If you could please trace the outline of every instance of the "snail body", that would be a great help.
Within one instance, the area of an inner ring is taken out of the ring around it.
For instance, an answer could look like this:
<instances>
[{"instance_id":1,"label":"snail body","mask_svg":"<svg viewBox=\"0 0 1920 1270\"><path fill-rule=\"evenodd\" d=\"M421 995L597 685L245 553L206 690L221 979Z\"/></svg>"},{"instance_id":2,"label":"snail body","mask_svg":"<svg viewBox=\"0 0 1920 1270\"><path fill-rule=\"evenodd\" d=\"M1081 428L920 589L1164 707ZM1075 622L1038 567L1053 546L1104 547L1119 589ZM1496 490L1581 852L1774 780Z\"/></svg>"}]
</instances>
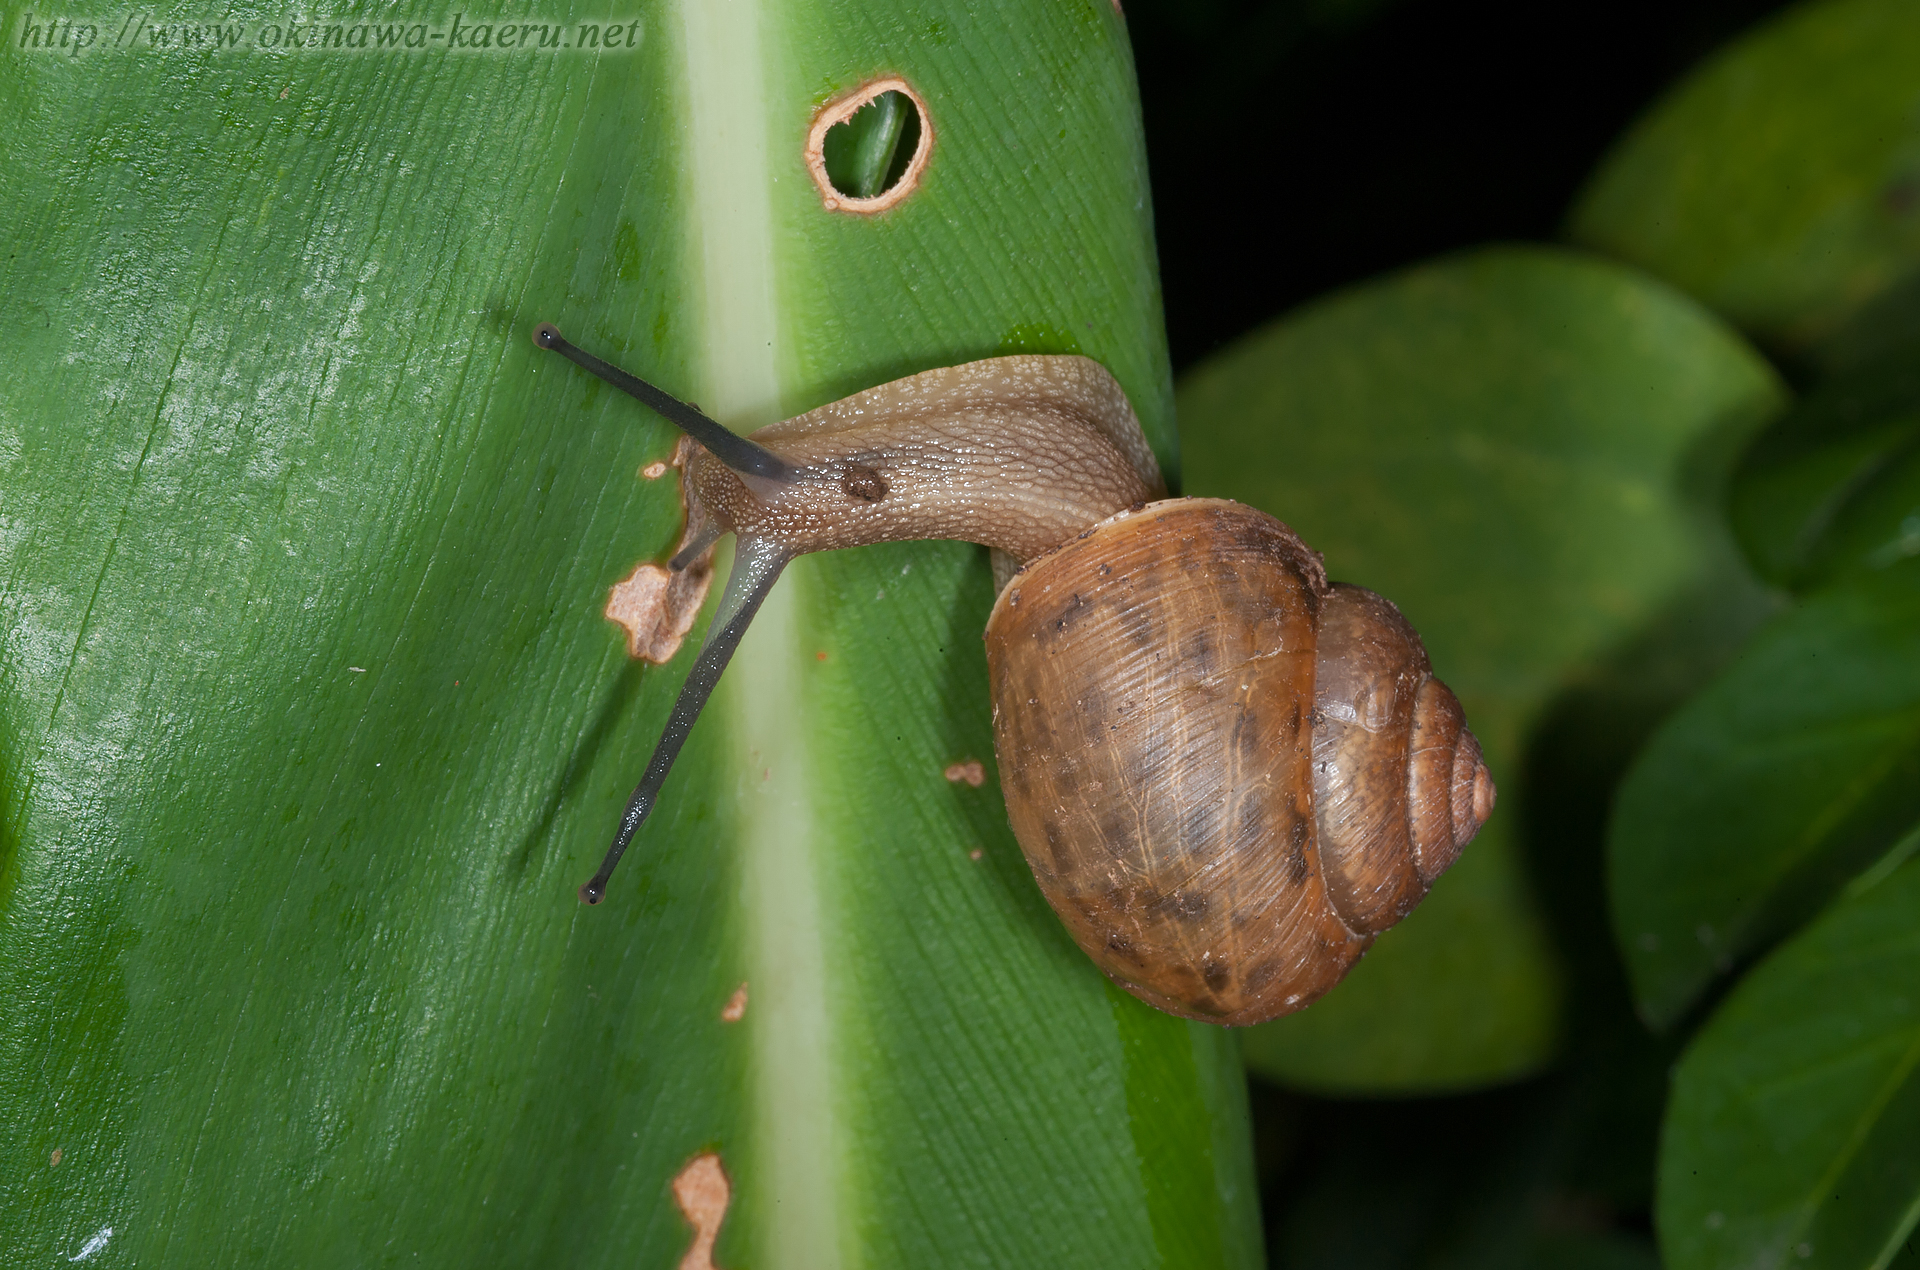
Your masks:
<instances>
[{"instance_id":1,"label":"snail body","mask_svg":"<svg viewBox=\"0 0 1920 1270\"><path fill-rule=\"evenodd\" d=\"M986 544L1022 561L1036 557L1120 508L1165 494L1158 467L1125 395L1104 368L1087 358L1031 355L988 359L899 379L756 431L752 438L789 464L820 474L820 479L773 488L737 473L709 452L696 453L686 469L694 506L729 532L780 542L793 554L887 541L946 538Z\"/></svg>"},{"instance_id":2,"label":"snail body","mask_svg":"<svg viewBox=\"0 0 1920 1270\"><path fill-rule=\"evenodd\" d=\"M1305 1007L1340 980L1378 934L1410 911L1492 811L1495 789L1455 697L1435 678L1416 634L1389 602L1362 588L1329 584L1318 556L1274 517L1222 499L1164 499L1164 483L1123 390L1099 364L1082 357L1027 356L990 359L900 379L740 438L661 392L575 349L544 324L534 340L603 375L679 423L699 444L684 468L691 524L678 568L725 532L737 534L736 565L708 637L601 870L580 895L597 904L613 867L655 802L672 762L746 625L787 562L800 553L885 541L948 537L986 544L1022 564L998 597L986 630L996 749L1010 821L1043 892L1080 946L1116 983L1161 1010L1241 1026Z\"/></svg>"}]
</instances>

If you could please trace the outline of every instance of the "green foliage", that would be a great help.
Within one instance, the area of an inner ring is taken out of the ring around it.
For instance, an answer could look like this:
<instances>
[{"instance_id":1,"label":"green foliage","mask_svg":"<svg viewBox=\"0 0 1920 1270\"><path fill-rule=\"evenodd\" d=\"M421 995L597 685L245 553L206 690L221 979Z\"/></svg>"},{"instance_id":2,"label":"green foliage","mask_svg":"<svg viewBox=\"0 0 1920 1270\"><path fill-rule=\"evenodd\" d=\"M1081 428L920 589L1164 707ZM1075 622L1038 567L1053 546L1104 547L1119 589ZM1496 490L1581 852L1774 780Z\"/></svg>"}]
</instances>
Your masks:
<instances>
[{"instance_id":1,"label":"green foliage","mask_svg":"<svg viewBox=\"0 0 1920 1270\"><path fill-rule=\"evenodd\" d=\"M1642 1014L1662 1028L1674 1022L1716 978L1805 921L1920 816L1920 560L1820 592L1756 636L1729 670L1669 720L1642 753L1620 790L1612 829L1613 905L1618 934Z\"/></svg>"},{"instance_id":2,"label":"green foliage","mask_svg":"<svg viewBox=\"0 0 1920 1270\"><path fill-rule=\"evenodd\" d=\"M643 669L600 611L612 583L671 549L682 516L674 483L635 478L673 445L665 425L527 341L539 318L744 428L910 371L985 355L1022 330L1064 331L1116 373L1171 463L1170 399L1126 32L1108 0L999 8L821 3L647 7L634 52L538 54L0 52L0 117L12 142L0 151L0 310L14 341L0 373L0 1038L0 1262L62 1265L109 1227L91 1265L675 1265L692 1239L667 1183L698 1152L717 1149L735 1184L719 1264L1245 1266L1259 1259L1243 1093L1232 1036L1115 997L1038 896L993 788L948 782L945 765L992 754L980 631L991 594L985 554L955 545L889 547L796 565L771 600L602 908L576 903L692 656ZM889 64L935 101L938 146L921 189L878 220L827 212L801 161L812 111ZM720 1013L743 980L751 986L742 1022Z\"/></svg>"},{"instance_id":3,"label":"green foliage","mask_svg":"<svg viewBox=\"0 0 1920 1270\"><path fill-rule=\"evenodd\" d=\"M1536 1072L1554 1056L1562 1007L1559 975L1522 867L1526 745L1552 705L1575 683L1688 599L1739 587L1732 544L1713 518L1714 471L1782 398L1772 371L1715 318L1643 276L1562 251L1496 248L1431 265L1333 297L1251 337L1184 380L1180 397L1190 492L1233 497L1273 511L1325 555L1331 575L1390 596L1420 631L1439 675L1457 691L1501 790L1501 808L1420 908L1382 938L1344 983L1314 1008L1250 1031L1247 1056L1255 1071L1315 1089L1378 1092L1470 1087Z\"/></svg>"},{"instance_id":4,"label":"green foliage","mask_svg":"<svg viewBox=\"0 0 1920 1270\"><path fill-rule=\"evenodd\" d=\"M1850 356L1885 339L1888 313L1908 314L1920 256L1920 78L1920 11L1904 0L1824 0L1795 7L1724 50L1684 80L1632 130L1592 180L1570 218L1571 237L1668 278L1770 344L1793 351L1828 342L1831 356Z\"/></svg>"},{"instance_id":5,"label":"green foliage","mask_svg":"<svg viewBox=\"0 0 1920 1270\"><path fill-rule=\"evenodd\" d=\"M1920 368L1909 351L1823 383L1748 452L1735 476L1729 512L1740 541L1761 574L1781 585L1800 590L1854 570L1880 568L1920 552Z\"/></svg>"},{"instance_id":6,"label":"green foliage","mask_svg":"<svg viewBox=\"0 0 1920 1270\"><path fill-rule=\"evenodd\" d=\"M1701 1031L1675 1075L1671 1108L1661 1151L1661 1224L1670 1266L1794 1265L1834 1270L1914 1264L1920 1257L1910 1240L1920 1216L1920 920L1920 861L1875 871L1743 980Z\"/></svg>"},{"instance_id":7,"label":"green foliage","mask_svg":"<svg viewBox=\"0 0 1920 1270\"><path fill-rule=\"evenodd\" d=\"M1574 236L1663 273L1794 359L1810 390L1743 458L1731 486L1730 518L1756 569L1801 600L1742 649L1735 663L1664 724L1622 781L1609 843L1614 924L1640 1012L1657 1028L1702 1019L1677 1070L1662 1140L1657 1218L1671 1270L1794 1264L1875 1269L1920 1258L1909 1241L1920 1209L1920 1109L1913 990L1920 981L1920 873L1904 862L1920 841L1920 388L1913 369L1920 346L1920 87L1910 71L1920 51L1920 22L1911 6L1879 0L1829 0L1796 8L1715 58L1675 90L1615 153L1572 218ZM1724 999L1701 1008L1710 990L1737 975Z\"/></svg>"}]
</instances>

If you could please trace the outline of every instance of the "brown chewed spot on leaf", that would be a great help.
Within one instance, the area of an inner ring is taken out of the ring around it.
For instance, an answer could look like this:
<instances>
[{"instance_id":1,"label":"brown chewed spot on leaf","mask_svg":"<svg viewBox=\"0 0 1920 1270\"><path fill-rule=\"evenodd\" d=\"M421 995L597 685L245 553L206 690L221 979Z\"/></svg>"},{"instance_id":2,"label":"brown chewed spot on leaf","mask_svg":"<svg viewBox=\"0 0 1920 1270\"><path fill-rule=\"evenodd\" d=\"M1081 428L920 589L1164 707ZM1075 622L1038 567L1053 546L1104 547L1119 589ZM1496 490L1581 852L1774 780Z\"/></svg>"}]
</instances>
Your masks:
<instances>
[{"instance_id":1,"label":"brown chewed spot on leaf","mask_svg":"<svg viewBox=\"0 0 1920 1270\"><path fill-rule=\"evenodd\" d=\"M604 611L605 616L626 629L630 656L663 665L675 656L700 611L712 582L712 547L677 573L656 563L640 563L630 576L611 589ZM672 467L682 468L692 449L685 437L675 451ZM698 529L690 514L676 551L687 546ZM667 465L653 463L641 473L651 477L656 466L664 473ZM683 484L682 497L684 508L686 496Z\"/></svg>"},{"instance_id":2,"label":"brown chewed spot on leaf","mask_svg":"<svg viewBox=\"0 0 1920 1270\"><path fill-rule=\"evenodd\" d=\"M657 461L644 466L639 474L646 479L651 480L657 479L664 475L669 469L669 464L662 461Z\"/></svg>"},{"instance_id":3,"label":"brown chewed spot on leaf","mask_svg":"<svg viewBox=\"0 0 1920 1270\"><path fill-rule=\"evenodd\" d=\"M945 778L950 782L958 783L963 781L970 786L977 788L983 785L985 778L984 767L979 761L971 759L949 765L944 772Z\"/></svg>"},{"instance_id":4,"label":"brown chewed spot on leaf","mask_svg":"<svg viewBox=\"0 0 1920 1270\"><path fill-rule=\"evenodd\" d=\"M694 1157L672 1180L672 1191L677 1205L695 1231L693 1242L679 1263L679 1270L718 1270L712 1258L713 1249L731 1198L731 1184L716 1152L704 1152Z\"/></svg>"},{"instance_id":5,"label":"brown chewed spot on leaf","mask_svg":"<svg viewBox=\"0 0 1920 1270\"><path fill-rule=\"evenodd\" d=\"M56 1147L51 1153L49 1167L56 1167L61 1163L63 1156L63 1149Z\"/></svg>"},{"instance_id":6,"label":"brown chewed spot on leaf","mask_svg":"<svg viewBox=\"0 0 1920 1270\"><path fill-rule=\"evenodd\" d=\"M723 1022L732 1023L740 1021L744 1016L748 1002L748 984L744 981L731 995L720 1014Z\"/></svg>"},{"instance_id":7,"label":"brown chewed spot on leaf","mask_svg":"<svg viewBox=\"0 0 1920 1270\"><path fill-rule=\"evenodd\" d=\"M630 655L663 665L675 655L696 617L710 581L710 575L695 582L687 576L695 571L691 568L678 575L659 565L643 563L628 578L612 587L604 613L627 630Z\"/></svg>"}]
</instances>

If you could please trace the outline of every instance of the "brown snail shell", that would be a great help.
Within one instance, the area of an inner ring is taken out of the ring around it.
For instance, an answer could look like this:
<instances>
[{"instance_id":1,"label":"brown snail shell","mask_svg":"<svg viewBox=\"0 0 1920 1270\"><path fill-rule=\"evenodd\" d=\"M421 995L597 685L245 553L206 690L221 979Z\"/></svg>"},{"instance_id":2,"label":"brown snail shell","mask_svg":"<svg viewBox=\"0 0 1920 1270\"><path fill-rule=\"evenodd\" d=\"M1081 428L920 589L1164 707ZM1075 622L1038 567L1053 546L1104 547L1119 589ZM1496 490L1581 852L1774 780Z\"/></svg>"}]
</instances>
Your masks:
<instances>
[{"instance_id":1,"label":"brown snail shell","mask_svg":"<svg viewBox=\"0 0 1920 1270\"><path fill-rule=\"evenodd\" d=\"M1390 603L1363 588L1329 585L1318 557L1274 517L1226 500L1179 499L1114 515L1027 566L1000 596L986 630L997 751L1009 817L1043 891L1082 948L1121 986L1162 1010L1212 1022L1245 1026L1305 1007L1334 986L1380 932L1410 910L1491 813L1495 790L1454 695L1434 677L1417 636Z\"/></svg>"}]
</instances>

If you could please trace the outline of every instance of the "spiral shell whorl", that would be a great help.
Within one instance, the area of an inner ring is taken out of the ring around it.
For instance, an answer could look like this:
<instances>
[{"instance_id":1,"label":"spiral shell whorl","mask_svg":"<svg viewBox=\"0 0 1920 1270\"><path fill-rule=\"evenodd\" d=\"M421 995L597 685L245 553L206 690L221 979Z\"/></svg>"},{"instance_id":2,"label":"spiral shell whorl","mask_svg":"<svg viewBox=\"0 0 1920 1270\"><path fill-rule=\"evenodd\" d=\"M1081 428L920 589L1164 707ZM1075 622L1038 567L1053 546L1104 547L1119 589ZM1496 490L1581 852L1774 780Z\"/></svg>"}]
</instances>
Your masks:
<instances>
[{"instance_id":1,"label":"spiral shell whorl","mask_svg":"<svg viewBox=\"0 0 1920 1270\"><path fill-rule=\"evenodd\" d=\"M1368 589L1337 584L1322 607L1316 665L1313 769L1317 835L1327 875L1329 898L1349 928L1372 935L1396 923L1424 896L1430 883L1418 871L1409 814L1409 744L1418 697L1432 674L1421 642L1393 605Z\"/></svg>"},{"instance_id":2,"label":"spiral shell whorl","mask_svg":"<svg viewBox=\"0 0 1920 1270\"><path fill-rule=\"evenodd\" d=\"M1437 680L1429 680L1422 688L1414 710L1408 784L1415 859L1421 879L1428 886L1453 863L1492 810L1495 793L1476 738L1465 728L1464 713L1453 693Z\"/></svg>"},{"instance_id":3,"label":"spiral shell whorl","mask_svg":"<svg viewBox=\"0 0 1920 1270\"><path fill-rule=\"evenodd\" d=\"M1330 899L1355 932L1378 933L1404 917L1459 854L1493 809L1493 785L1456 697L1435 677L1419 637L1392 603L1365 588L1336 583L1321 612L1315 692L1314 773L1317 829Z\"/></svg>"}]
</instances>

